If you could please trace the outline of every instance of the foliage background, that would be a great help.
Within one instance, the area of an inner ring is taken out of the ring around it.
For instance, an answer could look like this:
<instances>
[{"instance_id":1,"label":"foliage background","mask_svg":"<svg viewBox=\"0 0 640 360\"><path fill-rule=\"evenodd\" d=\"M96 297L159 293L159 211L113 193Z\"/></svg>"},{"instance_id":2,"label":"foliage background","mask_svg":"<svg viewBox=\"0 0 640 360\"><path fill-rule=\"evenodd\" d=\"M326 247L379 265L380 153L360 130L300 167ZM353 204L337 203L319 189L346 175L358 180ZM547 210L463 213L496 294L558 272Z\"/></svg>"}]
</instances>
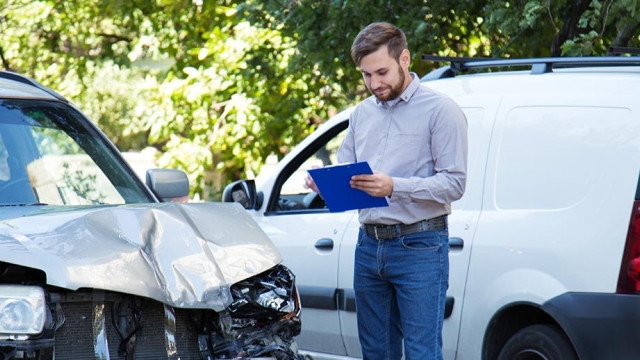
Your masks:
<instances>
[{"instance_id":1,"label":"foliage background","mask_svg":"<svg viewBox=\"0 0 640 360\"><path fill-rule=\"evenodd\" d=\"M605 55L610 46L639 47L640 0L476 0L406 0L394 2L378 0L258 0L242 1L220 0L0 0L0 68L23 73L66 96L96 122L122 151L139 150L151 146L159 150L158 166L184 169L189 174L193 197L208 200L219 200L221 188L230 181L256 175L271 153L280 158L334 113L368 95L349 53L351 42L361 28L374 21L391 21L406 32L413 59L412 69L420 76L443 64L420 61L421 54L453 56L510 57Z\"/></svg>"}]
</instances>

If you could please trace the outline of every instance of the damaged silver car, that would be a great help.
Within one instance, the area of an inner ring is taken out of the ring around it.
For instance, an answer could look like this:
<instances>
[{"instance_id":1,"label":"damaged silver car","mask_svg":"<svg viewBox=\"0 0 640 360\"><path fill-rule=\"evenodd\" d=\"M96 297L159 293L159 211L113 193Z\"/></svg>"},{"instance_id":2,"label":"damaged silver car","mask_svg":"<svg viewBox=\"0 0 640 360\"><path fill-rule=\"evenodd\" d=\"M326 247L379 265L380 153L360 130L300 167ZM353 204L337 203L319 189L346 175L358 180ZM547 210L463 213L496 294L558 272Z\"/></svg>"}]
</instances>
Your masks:
<instances>
[{"instance_id":1,"label":"damaged silver car","mask_svg":"<svg viewBox=\"0 0 640 360\"><path fill-rule=\"evenodd\" d=\"M0 359L255 359L300 360L295 339L300 332L300 303L294 276L281 262L281 256L265 234L240 205L219 203L186 203L182 201L188 194L188 181L185 173L177 170L149 170L145 185L125 162L115 147L80 111L62 97L32 80L13 73L0 71Z\"/></svg>"}]
</instances>

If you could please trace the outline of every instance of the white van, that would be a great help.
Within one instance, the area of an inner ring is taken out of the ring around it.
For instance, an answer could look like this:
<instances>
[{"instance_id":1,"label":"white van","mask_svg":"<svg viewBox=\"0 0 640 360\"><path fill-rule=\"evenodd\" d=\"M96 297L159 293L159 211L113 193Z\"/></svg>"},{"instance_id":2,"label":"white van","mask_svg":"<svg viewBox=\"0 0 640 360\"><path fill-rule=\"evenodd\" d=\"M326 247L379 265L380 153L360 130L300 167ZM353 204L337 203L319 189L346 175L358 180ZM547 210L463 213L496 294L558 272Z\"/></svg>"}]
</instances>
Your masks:
<instances>
[{"instance_id":1,"label":"white van","mask_svg":"<svg viewBox=\"0 0 640 360\"><path fill-rule=\"evenodd\" d=\"M450 280L443 334L445 360L583 359L640 359L640 304L640 57L612 57L485 60L433 58L429 60L453 62L423 77L424 85L449 95L464 109L469 124L469 160L467 188L462 199L454 203L450 218ZM296 274L304 312L302 334L297 338L301 349L316 359L353 359L361 356L356 327L353 279L353 256L359 224L356 211L330 213L319 196L302 188L302 177L310 166L335 163L335 154L343 136L351 108L330 119L279 162L269 177L235 182L226 187L224 201L241 200L283 254L284 262ZM471 72L489 67L493 72Z\"/></svg>"}]
</instances>

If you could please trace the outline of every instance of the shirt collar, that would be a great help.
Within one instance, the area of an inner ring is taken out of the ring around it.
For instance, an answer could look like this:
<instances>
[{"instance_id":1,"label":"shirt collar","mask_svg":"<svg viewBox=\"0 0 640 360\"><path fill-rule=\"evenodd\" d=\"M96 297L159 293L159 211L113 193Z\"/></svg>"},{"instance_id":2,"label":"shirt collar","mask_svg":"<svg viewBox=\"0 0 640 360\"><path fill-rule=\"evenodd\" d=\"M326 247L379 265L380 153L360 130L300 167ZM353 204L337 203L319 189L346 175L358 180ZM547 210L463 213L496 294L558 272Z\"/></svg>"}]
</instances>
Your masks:
<instances>
[{"instance_id":1,"label":"shirt collar","mask_svg":"<svg viewBox=\"0 0 640 360\"><path fill-rule=\"evenodd\" d=\"M400 101L408 102L419 87L420 85L420 81L416 73L410 71L410 75L412 78L412 80L405 90L401 94L399 97L393 100L385 102L382 102L375 98L376 102L379 106L390 107L394 106Z\"/></svg>"}]
</instances>

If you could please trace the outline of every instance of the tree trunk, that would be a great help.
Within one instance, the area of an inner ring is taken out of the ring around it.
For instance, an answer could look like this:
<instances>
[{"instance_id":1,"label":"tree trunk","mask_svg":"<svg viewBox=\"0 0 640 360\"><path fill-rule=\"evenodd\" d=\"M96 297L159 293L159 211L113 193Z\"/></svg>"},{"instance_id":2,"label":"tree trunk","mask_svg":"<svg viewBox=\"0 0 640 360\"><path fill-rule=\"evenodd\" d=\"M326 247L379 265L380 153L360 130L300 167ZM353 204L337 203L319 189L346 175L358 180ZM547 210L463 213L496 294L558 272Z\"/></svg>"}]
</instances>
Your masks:
<instances>
[{"instance_id":1,"label":"tree trunk","mask_svg":"<svg viewBox=\"0 0 640 360\"><path fill-rule=\"evenodd\" d=\"M619 31L611 45L611 46L622 47L626 47L631 39L636 33L640 27L640 23L634 21L634 24L627 24Z\"/></svg>"},{"instance_id":2,"label":"tree trunk","mask_svg":"<svg viewBox=\"0 0 640 360\"><path fill-rule=\"evenodd\" d=\"M551 56L556 57L561 56L561 46L566 40L575 38L578 33L578 25L581 15L589 8L591 1L589 0L575 0L570 6L572 7L569 18L565 20L562 28L553 41L551 47Z\"/></svg>"}]
</instances>

